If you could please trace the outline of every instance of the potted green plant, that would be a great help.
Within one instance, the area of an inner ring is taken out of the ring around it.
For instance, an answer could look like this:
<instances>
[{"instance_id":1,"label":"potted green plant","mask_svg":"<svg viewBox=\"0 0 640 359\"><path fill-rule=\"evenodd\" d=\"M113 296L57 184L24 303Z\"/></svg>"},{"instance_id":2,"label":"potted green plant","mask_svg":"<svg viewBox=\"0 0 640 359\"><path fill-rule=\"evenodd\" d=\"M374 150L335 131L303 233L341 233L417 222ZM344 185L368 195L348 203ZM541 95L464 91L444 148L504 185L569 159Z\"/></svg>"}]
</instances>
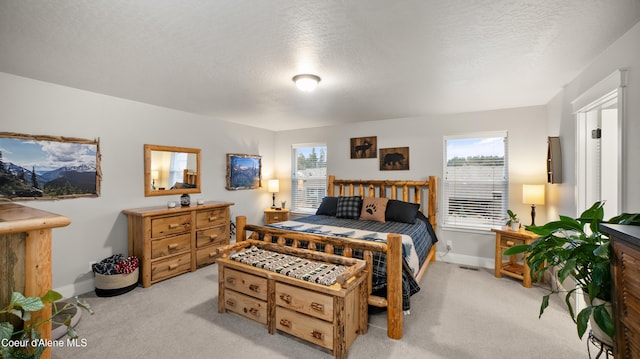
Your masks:
<instances>
[{"instance_id":1,"label":"potted green plant","mask_svg":"<svg viewBox=\"0 0 640 359\"><path fill-rule=\"evenodd\" d=\"M59 314L73 305L84 309L93 314L89 304L79 300L75 296L75 304L71 303L67 303L62 306L52 305L53 311L51 316L39 322L26 324L21 328L15 328L11 317L16 318L20 321L28 321L31 317L31 313L39 311L44 308L46 304L53 304L63 298L61 294L50 289L43 297L26 297L21 293L17 292L13 292L10 302L5 308L0 308L0 318L7 321L0 322L0 340L3 344L11 342L11 345L0 345L0 358L16 358L35 359L40 358L46 347L46 342L40 341L41 337L38 327L45 323L52 321ZM67 329L67 334L70 338L77 339L77 334L71 325L71 316L68 316L62 324L66 325Z\"/></svg>"},{"instance_id":2,"label":"potted green plant","mask_svg":"<svg viewBox=\"0 0 640 359\"><path fill-rule=\"evenodd\" d=\"M507 211L508 219L506 223L506 226L510 226L513 231L515 231L519 230L520 226L520 222L518 217L517 214L512 211L513 210L508 209Z\"/></svg>"},{"instance_id":3,"label":"potted green plant","mask_svg":"<svg viewBox=\"0 0 640 359\"><path fill-rule=\"evenodd\" d=\"M625 213L604 222L603 202L596 202L576 219L561 215L559 220L550 222L542 226L527 226L526 229L539 235L541 237L528 245L516 245L506 250L505 255L527 253L527 262L530 267L532 279L540 280L549 269L556 268L558 278L561 283L570 276L575 280L577 287L566 292L565 300L570 314L577 326L578 335L581 339L591 318L593 334L599 329L610 338L598 337L605 342L612 342L614 326L610 310L612 295L612 281L610 269L610 251L609 238L600 229L600 223L608 223L640 225L640 213L633 214ZM583 291L587 304L576 316L571 302L571 297L579 287ZM549 303L549 295L560 292L556 290L543 296L539 316L543 314Z\"/></svg>"}]
</instances>

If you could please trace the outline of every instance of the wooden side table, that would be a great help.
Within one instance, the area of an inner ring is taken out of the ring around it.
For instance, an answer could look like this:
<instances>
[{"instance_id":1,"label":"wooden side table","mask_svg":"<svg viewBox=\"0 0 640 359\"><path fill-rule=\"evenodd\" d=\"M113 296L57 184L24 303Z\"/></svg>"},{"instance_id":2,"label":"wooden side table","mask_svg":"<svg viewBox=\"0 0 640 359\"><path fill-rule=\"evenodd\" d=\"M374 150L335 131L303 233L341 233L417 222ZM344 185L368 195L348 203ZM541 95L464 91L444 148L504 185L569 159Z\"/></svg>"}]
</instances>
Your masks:
<instances>
[{"instance_id":1,"label":"wooden side table","mask_svg":"<svg viewBox=\"0 0 640 359\"><path fill-rule=\"evenodd\" d=\"M266 208L264 212L265 216L265 222L266 224L270 224L289 220L289 210L287 209L281 209L277 210L272 208Z\"/></svg>"},{"instance_id":2,"label":"wooden side table","mask_svg":"<svg viewBox=\"0 0 640 359\"><path fill-rule=\"evenodd\" d=\"M529 244L540 237L539 236L522 228L518 231L513 231L508 227L490 229L496 233L495 260L495 278L501 278L503 274L523 281L523 286L527 288L531 288L531 278L530 269L526 261L526 253L522 264L518 263L517 259L515 255L510 256L508 261L503 262L503 251L511 246L522 244Z\"/></svg>"}]
</instances>

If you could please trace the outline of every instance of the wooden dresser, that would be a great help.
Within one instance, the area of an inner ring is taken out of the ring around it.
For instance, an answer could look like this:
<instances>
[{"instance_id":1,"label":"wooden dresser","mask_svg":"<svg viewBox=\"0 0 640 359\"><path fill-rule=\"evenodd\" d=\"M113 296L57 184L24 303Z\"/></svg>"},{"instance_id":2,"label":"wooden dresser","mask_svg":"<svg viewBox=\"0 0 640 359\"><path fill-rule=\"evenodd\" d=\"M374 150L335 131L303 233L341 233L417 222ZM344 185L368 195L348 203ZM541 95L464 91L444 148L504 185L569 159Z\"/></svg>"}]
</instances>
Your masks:
<instances>
[{"instance_id":1,"label":"wooden dresser","mask_svg":"<svg viewBox=\"0 0 640 359\"><path fill-rule=\"evenodd\" d=\"M640 358L640 226L606 224L602 226L602 231L608 234L612 245L611 268L614 286L613 301L613 314L615 327L614 358Z\"/></svg>"},{"instance_id":2,"label":"wooden dresser","mask_svg":"<svg viewBox=\"0 0 640 359\"><path fill-rule=\"evenodd\" d=\"M221 249L223 256L218 260L219 280L218 311L222 313L227 311L232 312L265 325L271 334L281 331L332 351L336 358L345 358L349 348L358 335L367 333L368 320L365 266L364 261L351 258L341 258L322 253L282 247L268 247L269 250L278 251L301 258L305 258L329 263L338 261L342 264L351 266L342 285L337 283L327 286L298 279L235 261L228 257L229 252L244 245L241 242Z\"/></svg>"},{"instance_id":3,"label":"wooden dresser","mask_svg":"<svg viewBox=\"0 0 640 359\"><path fill-rule=\"evenodd\" d=\"M141 279L142 284L145 288L156 282L187 272L214 262L217 248L230 242L230 212L229 207L234 203L211 201L203 204L184 207L169 208L162 206L128 209L122 212L128 216L128 249L129 255L135 255L140 259Z\"/></svg>"}]
</instances>

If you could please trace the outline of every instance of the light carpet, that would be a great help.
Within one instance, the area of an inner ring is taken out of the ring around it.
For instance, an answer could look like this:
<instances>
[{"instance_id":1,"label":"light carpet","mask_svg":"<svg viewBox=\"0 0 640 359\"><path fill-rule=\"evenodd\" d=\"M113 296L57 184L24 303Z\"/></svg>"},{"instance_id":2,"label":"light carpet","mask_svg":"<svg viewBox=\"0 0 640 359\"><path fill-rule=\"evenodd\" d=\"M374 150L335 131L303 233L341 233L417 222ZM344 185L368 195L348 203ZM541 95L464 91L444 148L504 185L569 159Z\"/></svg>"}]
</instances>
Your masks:
<instances>
[{"instance_id":1,"label":"light carpet","mask_svg":"<svg viewBox=\"0 0 640 359\"><path fill-rule=\"evenodd\" d=\"M496 279L490 269L469 270L447 262L436 262L431 264L421 282L422 290L411 298L412 313L404 318L404 337L400 340L389 339L386 334L386 313L370 314L369 331L355 340L348 353L350 358L588 358L586 339L581 341L577 336L575 326L563 306L560 298L552 298L551 304L540 320L538 314L541 296L547 292L541 287L523 288L520 281L509 278ZM224 358L332 358L331 354L317 347L283 334L270 335L264 326L233 314L218 314L217 309L217 265L210 266L156 284L147 289L139 287L124 295L108 298L97 297L92 292L82 296L92 305L95 315L84 313L76 329L86 346L82 347L67 346L52 348L52 358Z\"/></svg>"}]
</instances>

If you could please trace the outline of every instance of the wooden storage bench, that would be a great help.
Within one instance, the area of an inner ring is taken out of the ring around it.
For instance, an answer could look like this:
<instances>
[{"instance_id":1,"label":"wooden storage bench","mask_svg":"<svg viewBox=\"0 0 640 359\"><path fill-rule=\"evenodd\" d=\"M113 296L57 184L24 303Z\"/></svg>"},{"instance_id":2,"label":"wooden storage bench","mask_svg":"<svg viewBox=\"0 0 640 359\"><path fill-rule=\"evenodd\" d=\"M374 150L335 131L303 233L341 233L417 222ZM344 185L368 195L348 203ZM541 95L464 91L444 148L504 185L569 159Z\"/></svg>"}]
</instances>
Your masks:
<instances>
[{"instance_id":1,"label":"wooden storage bench","mask_svg":"<svg viewBox=\"0 0 640 359\"><path fill-rule=\"evenodd\" d=\"M368 313L365 262L358 259L348 258L300 249L285 247L253 240L249 240L218 248L219 284L218 312L223 313L229 311L253 320L266 326L270 335L279 330L330 350L336 358L345 358L348 350L358 334L366 334L368 324ZM348 267L336 279L335 283L330 285L321 284L281 274L271 270L261 268L232 259L233 253L248 253L256 248L291 256L314 262L328 263Z\"/></svg>"}]
</instances>

